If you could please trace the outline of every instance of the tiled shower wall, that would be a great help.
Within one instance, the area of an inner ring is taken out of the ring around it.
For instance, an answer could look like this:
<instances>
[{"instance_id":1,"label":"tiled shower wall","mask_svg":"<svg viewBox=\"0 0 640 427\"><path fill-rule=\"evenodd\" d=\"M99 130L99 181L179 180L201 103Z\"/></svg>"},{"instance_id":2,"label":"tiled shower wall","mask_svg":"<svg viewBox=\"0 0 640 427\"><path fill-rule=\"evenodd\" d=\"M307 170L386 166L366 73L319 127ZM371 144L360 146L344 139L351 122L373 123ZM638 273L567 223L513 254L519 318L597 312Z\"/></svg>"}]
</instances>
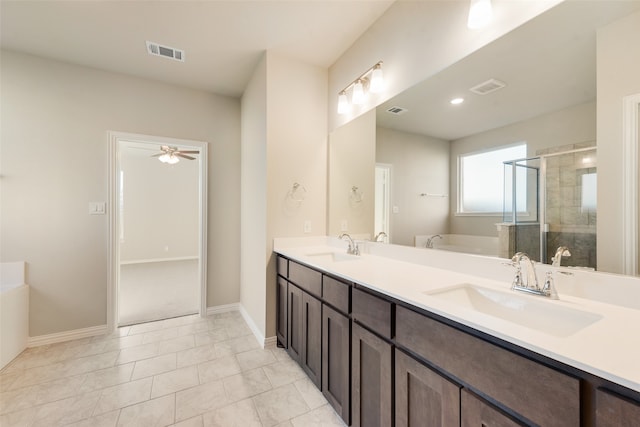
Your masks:
<instances>
[{"instance_id":1,"label":"tiled shower wall","mask_svg":"<svg viewBox=\"0 0 640 427\"><path fill-rule=\"evenodd\" d=\"M563 260L563 264L574 266L591 267L596 268L596 230L597 212L594 206L589 206L583 198L583 175L596 173L596 149L592 150L546 157L546 222L550 228L547 237L547 257L546 262L550 263L557 247L562 246L567 246L571 253L571 257ZM537 155L556 153L594 146L593 142L564 146L538 152Z\"/></svg>"},{"instance_id":2,"label":"tiled shower wall","mask_svg":"<svg viewBox=\"0 0 640 427\"><path fill-rule=\"evenodd\" d=\"M597 215L595 207L585 207L583 202L583 175L596 173L596 156L595 143L572 144L539 151L535 154L540 156L570 151L583 148L594 147L593 150L546 157L546 221L548 225L547 242L547 255L544 262L550 264L558 246L568 246L572 256L563 258L562 265L596 268L596 225ZM500 257L510 258L515 252L525 252L538 262L540 257L540 224L536 223L500 224L499 231Z\"/></svg>"}]
</instances>

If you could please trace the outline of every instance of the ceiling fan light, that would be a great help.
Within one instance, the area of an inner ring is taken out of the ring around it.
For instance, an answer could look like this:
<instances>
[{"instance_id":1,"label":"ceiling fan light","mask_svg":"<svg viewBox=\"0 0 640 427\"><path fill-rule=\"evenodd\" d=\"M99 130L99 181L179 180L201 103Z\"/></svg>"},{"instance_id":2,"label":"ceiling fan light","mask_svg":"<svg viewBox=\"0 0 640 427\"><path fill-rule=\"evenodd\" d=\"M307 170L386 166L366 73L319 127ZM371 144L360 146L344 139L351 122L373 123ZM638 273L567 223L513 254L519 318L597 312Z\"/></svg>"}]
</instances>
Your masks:
<instances>
[{"instance_id":1,"label":"ceiling fan light","mask_svg":"<svg viewBox=\"0 0 640 427\"><path fill-rule=\"evenodd\" d=\"M352 103L355 105L359 105L363 104L365 100L363 84L362 80L358 80L354 86L353 88L352 99Z\"/></svg>"},{"instance_id":2,"label":"ceiling fan light","mask_svg":"<svg viewBox=\"0 0 640 427\"><path fill-rule=\"evenodd\" d=\"M166 163L171 164L175 164L179 162L180 160L178 157L172 154L168 156L168 161L167 159Z\"/></svg>"},{"instance_id":3,"label":"ceiling fan light","mask_svg":"<svg viewBox=\"0 0 640 427\"><path fill-rule=\"evenodd\" d=\"M373 69L371 76L371 80L369 90L373 93L378 93L384 91L384 81L382 69L380 64L377 64Z\"/></svg>"},{"instance_id":4,"label":"ceiling fan light","mask_svg":"<svg viewBox=\"0 0 640 427\"><path fill-rule=\"evenodd\" d=\"M492 17L492 5L491 0L471 0L467 24L468 28L473 29L479 29L484 27L488 24Z\"/></svg>"},{"instance_id":5,"label":"ceiling fan light","mask_svg":"<svg viewBox=\"0 0 640 427\"><path fill-rule=\"evenodd\" d=\"M167 153L165 153L158 157L158 159L163 163L168 163L170 158L170 155Z\"/></svg>"}]
</instances>

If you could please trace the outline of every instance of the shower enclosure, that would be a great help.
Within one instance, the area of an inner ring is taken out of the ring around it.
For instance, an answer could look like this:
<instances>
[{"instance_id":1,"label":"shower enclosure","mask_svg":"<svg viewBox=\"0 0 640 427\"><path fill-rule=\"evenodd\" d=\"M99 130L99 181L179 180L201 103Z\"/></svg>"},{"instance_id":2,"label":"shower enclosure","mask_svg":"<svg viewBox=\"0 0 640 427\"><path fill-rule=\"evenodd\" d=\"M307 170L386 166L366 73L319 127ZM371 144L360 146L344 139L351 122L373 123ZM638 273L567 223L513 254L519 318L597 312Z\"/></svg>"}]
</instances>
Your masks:
<instances>
[{"instance_id":1,"label":"shower enclosure","mask_svg":"<svg viewBox=\"0 0 640 427\"><path fill-rule=\"evenodd\" d=\"M540 152L536 158L522 159L505 162L504 171L505 176L503 222L500 226L500 256L510 257L517 252L527 252L532 259L550 264L557 248L564 245L568 248L572 256L563 258L562 265L569 266L596 268L596 185L597 179L595 147L582 148L571 146L557 152Z\"/></svg>"}]
</instances>

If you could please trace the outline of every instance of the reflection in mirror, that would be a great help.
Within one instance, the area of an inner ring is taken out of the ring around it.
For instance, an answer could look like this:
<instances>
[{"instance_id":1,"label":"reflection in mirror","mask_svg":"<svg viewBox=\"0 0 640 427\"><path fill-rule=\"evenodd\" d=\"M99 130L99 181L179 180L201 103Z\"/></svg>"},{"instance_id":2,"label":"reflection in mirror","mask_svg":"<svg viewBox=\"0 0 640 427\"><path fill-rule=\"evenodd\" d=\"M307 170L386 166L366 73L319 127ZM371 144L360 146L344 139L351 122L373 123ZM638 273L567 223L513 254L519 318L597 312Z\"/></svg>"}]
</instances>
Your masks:
<instances>
[{"instance_id":1,"label":"reflection in mirror","mask_svg":"<svg viewBox=\"0 0 640 427\"><path fill-rule=\"evenodd\" d=\"M430 237L441 235L431 241L433 247L509 258L514 251L526 249L534 259L550 263L558 246L567 246L572 256L562 257L562 265L596 268L595 148L596 142L596 30L640 8L640 2L588 2L564 2L418 85L380 105L376 111L375 135L368 129L369 144L375 145L375 159L365 159L353 154L346 166L352 173L356 163L369 165L371 172L361 171L364 180L376 181L376 163L388 166L388 217L382 221L375 213L385 214L384 203L377 203L366 213L360 212L361 218L374 217L370 222L354 220L349 222L349 232L373 236L382 231L388 234L388 241L395 244L425 246ZM499 194L498 209L480 211L465 208L464 202L480 195L460 192L470 181L480 183L484 176L476 175L461 181L460 166L466 155L484 153L525 143L527 152L496 160L493 167L501 180L496 184L480 184ZM340 233L340 218L350 215L348 207L340 212L329 206L329 229L331 234ZM334 198L334 181L346 174L336 165L330 165L330 199ZM352 122L336 130L336 134L349 132ZM333 162L336 144L332 133L330 151ZM514 180L519 191L513 208ZM345 151L348 143L343 137L339 150ZM510 161L515 174L507 170L504 161ZM534 243L529 247L523 247L523 241ZM462 102L450 103L455 98L462 98ZM594 163L582 164L588 158Z\"/></svg>"}]
</instances>

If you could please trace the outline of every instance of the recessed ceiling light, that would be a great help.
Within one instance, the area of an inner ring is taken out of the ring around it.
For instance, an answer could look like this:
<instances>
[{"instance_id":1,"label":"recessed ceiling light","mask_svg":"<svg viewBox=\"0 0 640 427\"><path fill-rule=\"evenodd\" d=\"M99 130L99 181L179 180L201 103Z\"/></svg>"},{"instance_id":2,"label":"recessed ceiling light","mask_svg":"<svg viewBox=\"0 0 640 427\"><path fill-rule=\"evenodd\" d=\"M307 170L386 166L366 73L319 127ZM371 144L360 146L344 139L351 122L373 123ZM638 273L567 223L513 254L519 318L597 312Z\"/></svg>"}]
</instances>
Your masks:
<instances>
[{"instance_id":1,"label":"recessed ceiling light","mask_svg":"<svg viewBox=\"0 0 640 427\"><path fill-rule=\"evenodd\" d=\"M464 102L464 98L461 98L457 97L459 98L454 98L450 100L450 102L452 105L456 105L460 104Z\"/></svg>"}]
</instances>

